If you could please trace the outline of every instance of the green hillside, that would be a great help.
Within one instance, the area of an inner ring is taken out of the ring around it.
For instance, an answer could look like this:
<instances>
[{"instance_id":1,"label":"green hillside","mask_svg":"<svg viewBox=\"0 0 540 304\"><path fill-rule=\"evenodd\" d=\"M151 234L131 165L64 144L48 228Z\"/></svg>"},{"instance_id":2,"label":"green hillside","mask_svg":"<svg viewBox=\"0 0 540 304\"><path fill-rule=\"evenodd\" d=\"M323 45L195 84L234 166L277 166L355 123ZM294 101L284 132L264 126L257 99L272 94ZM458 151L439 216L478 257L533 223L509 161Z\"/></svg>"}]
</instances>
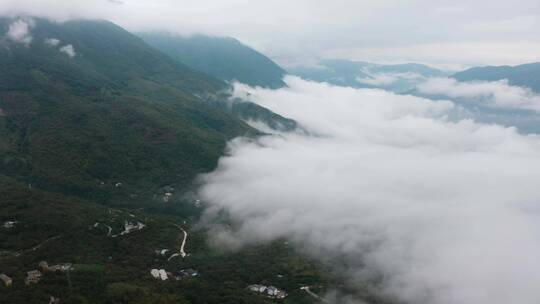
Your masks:
<instances>
[{"instance_id":1,"label":"green hillside","mask_svg":"<svg viewBox=\"0 0 540 304\"><path fill-rule=\"evenodd\" d=\"M232 38L224 37L212 37L201 35L197 35L189 37L176 36L168 34L156 33L140 33L139 35L148 43L164 53L194 69L198 70L223 80L230 81L237 80L248 85L272 88L277 88L286 86L282 79L285 74L284 70L267 57Z\"/></svg>"},{"instance_id":2,"label":"green hillside","mask_svg":"<svg viewBox=\"0 0 540 304\"><path fill-rule=\"evenodd\" d=\"M233 252L209 246L206 228L195 225L204 208L184 196L197 174L213 170L229 139L238 136L254 136L260 134L235 116L238 106L229 107L220 99L229 97L221 92L228 88L224 82L191 69L166 56L114 24L103 21L72 21L60 24L41 19L19 19L30 24L31 43L16 42L5 34L16 19L0 18L0 271L14 279L11 288L0 283L0 303L48 303L51 296L67 303L275 303L277 301L245 289L250 283L272 284L288 291L290 295L280 303L312 303L310 296L298 288L306 284L327 286L329 282L320 266L281 241L272 244L249 247ZM44 260L51 265L70 263L72 271L49 271L35 284L25 285L26 272L38 268L38 263ZM180 251L181 227L190 233L185 247L190 256L173 258L157 255L156 250ZM153 268L165 269L173 275L169 281L155 280L149 272ZM180 270L192 268L198 270L199 276L175 280ZM245 112L276 119L271 111L259 107L254 110L249 107ZM143 229L122 235L126 223L144 223ZM69 45L70 52L60 50Z\"/></svg>"},{"instance_id":3,"label":"green hillside","mask_svg":"<svg viewBox=\"0 0 540 304\"><path fill-rule=\"evenodd\" d=\"M229 139L239 136L257 136L261 134L240 120L262 120L271 127L285 131L296 128L296 123L259 106L235 100L227 103L227 84L210 76L197 72L159 52L120 27L106 21L75 21L56 23L37 18L21 19L0 18L0 273L12 278L12 286L6 287L0 281L0 303L49 303L52 296L64 303L112 304L189 303L193 304L252 303L313 303L318 301L300 288L307 285L320 294L340 288L344 280L331 275L326 265L318 264L284 240L230 251L209 244L207 227L198 224L205 205L191 195L197 174L213 170ZM26 272L37 269L40 261L47 261L50 266L70 264L69 270L44 271L37 283L25 285ZM289 293L285 299L274 299L245 289L250 284L273 285ZM29 39L17 41L5 34L16 20L27 22ZM165 269L171 275L167 281L156 280L150 273L151 269ZM186 240L186 257L174 257L180 250L183 236ZM180 271L195 268L198 276L187 276ZM220 220L226 224L228 219L225 213Z\"/></svg>"},{"instance_id":4,"label":"green hillside","mask_svg":"<svg viewBox=\"0 0 540 304\"><path fill-rule=\"evenodd\" d=\"M250 127L235 117L207 104L197 96L211 101L221 97L217 93L227 86L220 81L195 71L171 59L145 44L142 40L109 22L73 21L60 24L36 18L32 32L33 40L29 46L4 40L5 47L0 48L0 103L0 172L40 188L78 195L103 199L109 196L111 185L122 183L124 189L141 192L172 183L188 183L199 173L212 170L221 154L227 140L236 136L256 133ZM73 46L77 56L72 58L59 51L60 46L68 44ZM43 42L50 38L61 40L55 48ZM0 29L6 29L11 20L4 18L0 20Z\"/></svg>"},{"instance_id":5,"label":"green hillside","mask_svg":"<svg viewBox=\"0 0 540 304\"><path fill-rule=\"evenodd\" d=\"M185 37L154 33L140 33L139 35L148 43L167 54L181 64L186 64L195 69L226 81L238 80L249 85L271 88L278 88L286 86L282 79L285 71L265 56L253 50L234 39L222 37L211 37L199 35L187 38ZM291 131L297 129L297 124L294 120L283 117L269 110L254 103L237 99L226 104L220 101L210 101L209 104L235 116L245 121L258 121L263 123L270 129L277 131Z\"/></svg>"},{"instance_id":6,"label":"green hillside","mask_svg":"<svg viewBox=\"0 0 540 304\"><path fill-rule=\"evenodd\" d=\"M0 303L20 304L27 303L48 303L51 296L61 299L61 303L70 304L80 303L89 304L156 304L206 303L211 304L234 303L276 303L276 301L246 290L247 285L257 283L271 284L288 291L289 296L278 303L313 303L309 295L299 289L303 284L318 285L334 284L321 270L321 265L309 259L281 240L268 245L249 246L236 253L208 246L206 231L194 226L199 210L181 215L166 209L152 213L112 206L108 207L75 197L36 190L28 190L26 186L0 174L0 223L10 220L18 220L12 229L0 226L0 273L8 274L13 280L12 287L6 288L0 281ZM24 283L27 271L37 269L40 261L46 261L50 266L68 263L72 265L72 271L45 271L39 282L29 285ZM179 250L181 233L179 226L189 232L185 249L189 257L169 259L170 254ZM126 235L116 236L124 227L124 221L140 221L146 225L143 229ZM164 269L174 274L168 281L161 281L153 278L150 273L153 268ZM199 272L198 276L177 280L173 277L181 270L191 268ZM169 253L163 256L154 251L168 249ZM111 228L113 236L109 235L107 226ZM189 209L184 204L182 210Z\"/></svg>"}]
</instances>

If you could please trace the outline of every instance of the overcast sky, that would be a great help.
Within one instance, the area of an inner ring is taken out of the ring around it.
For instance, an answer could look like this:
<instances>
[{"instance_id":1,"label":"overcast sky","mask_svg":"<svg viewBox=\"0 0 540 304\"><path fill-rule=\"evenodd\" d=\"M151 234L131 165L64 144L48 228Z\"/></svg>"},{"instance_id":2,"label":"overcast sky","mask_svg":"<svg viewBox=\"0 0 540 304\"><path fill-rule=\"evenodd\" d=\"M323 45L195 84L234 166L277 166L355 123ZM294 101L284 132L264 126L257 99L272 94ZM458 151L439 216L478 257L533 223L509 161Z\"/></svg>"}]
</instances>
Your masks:
<instances>
[{"instance_id":1,"label":"overcast sky","mask_svg":"<svg viewBox=\"0 0 540 304\"><path fill-rule=\"evenodd\" d=\"M345 58L376 61L418 61L441 65L516 64L540 60L540 37L537 32L540 27L540 0L505 1L501 0L361 0L297 0L293 1L277 0L268 1L240 0L51 0L0 0L0 13L23 12L36 15L44 15L63 19L77 17L104 18L115 22L131 30L167 30L180 33L200 32L210 34L233 36L267 54L284 65L315 62L319 58Z\"/></svg>"}]
</instances>

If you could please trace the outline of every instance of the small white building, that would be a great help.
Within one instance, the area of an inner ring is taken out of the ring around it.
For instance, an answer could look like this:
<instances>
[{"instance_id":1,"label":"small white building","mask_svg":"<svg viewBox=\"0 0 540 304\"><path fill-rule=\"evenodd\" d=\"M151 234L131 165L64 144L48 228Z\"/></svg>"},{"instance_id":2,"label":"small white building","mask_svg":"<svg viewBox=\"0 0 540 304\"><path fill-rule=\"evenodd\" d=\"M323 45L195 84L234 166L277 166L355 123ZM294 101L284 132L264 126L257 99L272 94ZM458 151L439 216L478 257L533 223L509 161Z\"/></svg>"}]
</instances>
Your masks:
<instances>
[{"instance_id":1,"label":"small white building","mask_svg":"<svg viewBox=\"0 0 540 304\"><path fill-rule=\"evenodd\" d=\"M268 286L257 284L252 284L254 285L249 285L247 288L252 291L267 295L268 297L273 298L281 299L285 298L287 295L286 291L281 290L274 286Z\"/></svg>"},{"instance_id":2,"label":"small white building","mask_svg":"<svg viewBox=\"0 0 540 304\"><path fill-rule=\"evenodd\" d=\"M46 272L50 270L49 267L48 263L46 261L43 261L39 262L38 266L39 268L42 272Z\"/></svg>"},{"instance_id":3,"label":"small white building","mask_svg":"<svg viewBox=\"0 0 540 304\"><path fill-rule=\"evenodd\" d=\"M173 195L173 193L168 192L164 194L163 199L164 202L169 202Z\"/></svg>"},{"instance_id":4,"label":"small white building","mask_svg":"<svg viewBox=\"0 0 540 304\"><path fill-rule=\"evenodd\" d=\"M167 272L163 269L152 269L150 272L153 278L162 280L163 281L168 280L168 276Z\"/></svg>"},{"instance_id":5,"label":"small white building","mask_svg":"<svg viewBox=\"0 0 540 304\"><path fill-rule=\"evenodd\" d=\"M123 231L119 234L122 235L128 234L134 231L142 230L145 226L143 223L139 222L138 222L135 224L131 222L125 221L124 226L124 231Z\"/></svg>"},{"instance_id":6,"label":"small white building","mask_svg":"<svg viewBox=\"0 0 540 304\"><path fill-rule=\"evenodd\" d=\"M168 276L167 272L163 269L160 269L159 272L159 276L162 281L164 281L168 280Z\"/></svg>"},{"instance_id":7,"label":"small white building","mask_svg":"<svg viewBox=\"0 0 540 304\"><path fill-rule=\"evenodd\" d=\"M11 287L12 285L12 278L8 276L5 274L0 274L0 279L6 287Z\"/></svg>"},{"instance_id":8,"label":"small white building","mask_svg":"<svg viewBox=\"0 0 540 304\"><path fill-rule=\"evenodd\" d=\"M269 296L276 296L279 290L277 288L273 286L270 286L266 288L266 291Z\"/></svg>"},{"instance_id":9,"label":"small white building","mask_svg":"<svg viewBox=\"0 0 540 304\"><path fill-rule=\"evenodd\" d=\"M49 267L49 270L55 272L59 271L60 272L65 272L74 270L73 265L70 263L65 263L63 264L57 264Z\"/></svg>"},{"instance_id":10,"label":"small white building","mask_svg":"<svg viewBox=\"0 0 540 304\"><path fill-rule=\"evenodd\" d=\"M248 289L255 292L264 293L267 287L263 285L255 284L248 286Z\"/></svg>"},{"instance_id":11,"label":"small white building","mask_svg":"<svg viewBox=\"0 0 540 304\"><path fill-rule=\"evenodd\" d=\"M160 250L155 250L155 254L159 256L164 256L171 250L167 249L162 249Z\"/></svg>"},{"instance_id":12,"label":"small white building","mask_svg":"<svg viewBox=\"0 0 540 304\"><path fill-rule=\"evenodd\" d=\"M37 270L27 271L27 276L25 279L25 284L28 285L34 283L38 283L40 280L42 276L42 273L39 271Z\"/></svg>"},{"instance_id":13,"label":"small white building","mask_svg":"<svg viewBox=\"0 0 540 304\"><path fill-rule=\"evenodd\" d=\"M286 297L287 295L288 294L284 291L277 288L273 286L268 286L266 290L267 295L272 298L274 298L281 299Z\"/></svg>"},{"instance_id":14,"label":"small white building","mask_svg":"<svg viewBox=\"0 0 540 304\"><path fill-rule=\"evenodd\" d=\"M50 296L49 303L50 304L60 304L61 302L60 303L60 298L57 298L53 296Z\"/></svg>"},{"instance_id":15,"label":"small white building","mask_svg":"<svg viewBox=\"0 0 540 304\"><path fill-rule=\"evenodd\" d=\"M7 229L10 229L14 227L18 222L19 221L6 221L5 223L4 221L3 227Z\"/></svg>"}]
</instances>

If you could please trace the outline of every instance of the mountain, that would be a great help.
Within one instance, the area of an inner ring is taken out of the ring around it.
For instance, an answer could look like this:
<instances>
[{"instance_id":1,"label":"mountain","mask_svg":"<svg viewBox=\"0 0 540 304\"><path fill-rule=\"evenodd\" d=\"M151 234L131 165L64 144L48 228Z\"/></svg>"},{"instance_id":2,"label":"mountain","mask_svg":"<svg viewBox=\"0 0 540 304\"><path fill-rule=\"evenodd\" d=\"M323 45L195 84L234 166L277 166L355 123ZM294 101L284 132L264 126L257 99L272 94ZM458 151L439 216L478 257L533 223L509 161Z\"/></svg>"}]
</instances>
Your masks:
<instances>
[{"instance_id":1,"label":"mountain","mask_svg":"<svg viewBox=\"0 0 540 304\"><path fill-rule=\"evenodd\" d=\"M512 85L527 87L540 94L540 63L531 63L515 66L497 66L475 67L453 75L452 77L460 81L471 81L475 80L490 81L495 81L505 79Z\"/></svg>"},{"instance_id":2,"label":"mountain","mask_svg":"<svg viewBox=\"0 0 540 304\"><path fill-rule=\"evenodd\" d=\"M196 70L203 72L226 81L232 81L236 80L252 86L258 86L270 88L278 88L286 86L282 79L286 72L279 66L267 57L260 53L232 38L224 37L212 37L201 35L186 37L160 33L140 33L139 35L146 42L164 53Z\"/></svg>"},{"instance_id":3,"label":"mountain","mask_svg":"<svg viewBox=\"0 0 540 304\"><path fill-rule=\"evenodd\" d=\"M133 195L172 183L188 183L199 173L212 170L229 139L241 135L258 133L241 120L221 110L207 104L208 100L217 100L221 97L219 92L228 87L225 83L181 64L149 46L144 41L110 22L102 21L73 21L57 23L41 19L17 20L1 18L0 29L5 33L17 22L27 24L31 43L14 40L5 35L0 46L0 150L0 172L40 188L89 197L108 197L117 190L110 184L122 183L124 191L132 191ZM65 52L66 47L72 51L71 55Z\"/></svg>"},{"instance_id":4,"label":"mountain","mask_svg":"<svg viewBox=\"0 0 540 304\"><path fill-rule=\"evenodd\" d=\"M399 93L407 91L426 78L445 76L445 72L425 65L412 63L387 65L356 61L332 59L334 60L322 60L316 67L296 67L288 70L290 73L311 81L325 82L336 85L358 88L381 88L394 91Z\"/></svg>"},{"instance_id":5,"label":"mountain","mask_svg":"<svg viewBox=\"0 0 540 304\"><path fill-rule=\"evenodd\" d=\"M50 303L51 297L60 298L61 303L133 303L137 304L168 303L276 303L271 299L245 289L249 284L262 283L276 286L290 293L283 303L310 303L310 296L299 288L304 285L337 287L342 281L331 282L321 266L281 240L267 245L249 246L233 253L209 245L206 228L196 224L205 206L188 190L197 175L214 169L225 148L227 141L237 136L256 136L260 133L235 116L239 107L261 119L277 119L271 111L246 104L226 106L228 85L222 81L187 67L148 45L144 41L110 22L82 20L59 23L37 18L0 18L0 271L13 279L12 287L6 287L0 280L0 303ZM37 268L42 260L51 265L70 263L69 271L45 271L39 282L27 286L24 282L27 272ZM181 228L189 232L185 249L189 255L184 258L170 256L181 249L180 240L183 236ZM171 277L166 281L155 280L149 272L153 268L166 269ZM180 272L185 269L196 269L199 275L187 277ZM132 223L138 228L125 233ZM326 288L317 288L317 292L326 292ZM160 254L167 248L167 255Z\"/></svg>"},{"instance_id":6,"label":"mountain","mask_svg":"<svg viewBox=\"0 0 540 304\"><path fill-rule=\"evenodd\" d=\"M269 304L277 302L245 289L250 284L266 282L288 291L289 295L282 303L310 303L310 296L299 288L305 284L321 286L330 284L318 264L281 241L266 245L251 246L235 252L226 251L209 245L205 229L195 228L196 218L202 210L187 202L153 203L160 212L147 212L139 209L105 206L75 197L34 189L29 191L26 185L0 175L0 249L0 272L9 275L13 280L13 285L7 289L0 280L0 303L20 304L27 303L49 303L51 295L66 304L174 304L223 304L244 303ZM46 271L38 283L25 286L26 272L37 268L40 261L47 261L49 266L71 263L71 271ZM189 257L169 259L171 255L179 250L179 239L182 234L179 226L189 232L185 249ZM152 268L166 269L171 275L167 281L158 281L149 274ZM125 229L124 222L144 223L144 229L121 235L117 235ZM182 269L196 269L198 276L175 278ZM12 228L3 228L4 222L17 220ZM164 249L170 250L164 255L155 253Z\"/></svg>"},{"instance_id":7,"label":"mountain","mask_svg":"<svg viewBox=\"0 0 540 304\"><path fill-rule=\"evenodd\" d=\"M284 87L283 77L286 72L267 57L232 38L222 37L212 37L200 35L188 37L175 36L161 33L138 33L146 42L168 55L179 63L188 65L194 69L226 81L232 81L236 80L252 86L259 86L274 89ZM210 104L245 121L252 122L261 122L271 131L287 132L297 129L298 125L294 120L280 116L259 105L244 100L236 99L234 101L226 103L219 101Z\"/></svg>"},{"instance_id":8,"label":"mountain","mask_svg":"<svg viewBox=\"0 0 540 304\"><path fill-rule=\"evenodd\" d=\"M281 116L257 104L239 98L235 98L226 103L219 101L212 102L211 104L216 107L241 119L260 131L266 133L301 131L305 131L295 120Z\"/></svg>"}]
</instances>

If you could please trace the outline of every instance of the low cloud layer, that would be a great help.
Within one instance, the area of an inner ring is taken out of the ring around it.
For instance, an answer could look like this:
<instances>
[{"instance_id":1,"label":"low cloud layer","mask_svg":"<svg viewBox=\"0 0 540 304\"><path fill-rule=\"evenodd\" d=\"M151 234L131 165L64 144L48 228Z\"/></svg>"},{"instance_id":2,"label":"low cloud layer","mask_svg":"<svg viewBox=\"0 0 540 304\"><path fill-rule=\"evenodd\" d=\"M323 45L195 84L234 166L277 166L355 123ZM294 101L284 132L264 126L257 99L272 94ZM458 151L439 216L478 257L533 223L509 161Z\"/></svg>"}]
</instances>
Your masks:
<instances>
[{"instance_id":1,"label":"low cloud layer","mask_svg":"<svg viewBox=\"0 0 540 304\"><path fill-rule=\"evenodd\" d=\"M460 82L451 78L434 78L418 85L419 92L432 95L447 96L451 98L455 98L469 100L473 102L480 102L488 106L501 108L522 109L540 111L540 95L536 94L527 88L514 86L509 85L507 80L488 82L484 81L470 82Z\"/></svg>"},{"instance_id":2,"label":"low cloud layer","mask_svg":"<svg viewBox=\"0 0 540 304\"><path fill-rule=\"evenodd\" d=\"M76 52L74 47L72 46L74 45L68 44L70 45L66 45L60 48L59 51L65 54L71 58L75 57L76 56Z\"/></svg>"},{"instance_id":3,"label":"low cloud layer","mask_svg":"<svg viewBox=\"0 0 540 304\"><path fill-rule=\"evenodd\" d=\"M33 28L35 24L31 19L25 20L21 19L17 19L9 25L8 30L6 34L7 39L13 42L23 44L27 46L32 42L33 38L31 33L31 29Z\"/></svg>"},{"instance_id":4,"label":"low cloud layer","mask_svg":"<svg viewBox=\"0 0 540 304\"><path fill-rule=\"evenodd\" d=\"M409 303L454 304L538 303L540 299L537 284L540 280L540 263L537 257L540 250L540 137L519 135L514 128L479 124L469 120L450 121L448 117L458 115L456 106L450 102L435 102L417 97L396 95L384 91L336 87L287 77L288 88L277 90L255 89L236 84L235 94L296 120L314 135L288 134L264 137L254 142L238 139L229 144L229 156L222 158L216 171L204 177L200 195L211 205L205 216L210 219L222 209L227 209L235 223L233 231L218 227L213 231L215 241L230 247L287 237L305 246L317 257L330 256L346 263L350 269L347 274L353 287L361 281L379 282L381 294Z\"/></svg>"},{"instance_id":5,"label":"low cloud layer","mask_svg":"<svg viewBox=\"0 0 540 304\"><path fill-rule=\"evenodd\" d=\"M407 72L405 73L376 73L370 74L370 77L357 78L358 83L366 84L379 87L384 87L389 86L396 83L396 82L401 81L418 82L426 78L421 75L417 73Z\"/></svg>"},{"instance_id":6,"label":"low cloud layer","mask_svg":"<svg viewBox=\"0 0 540 304\"><path fill-rule=\"evenodd\" d=\"M77 54L76 50L72 44L68 44L58 48L58 51L66 55L70 58L74 58ZM46 38L44 41L45 45L49 47L56 47L60 46L61 42L61 40L54 38Z\"/></svg>"},{"instance_id":7,"label":"low cloud layer","mask_svg":"<svg viewBox=\"0 0 540 304\"><path fill-rule=\"evenodd\" d=\"M59 45L61 41L59 39L53 38L48 38L44 40L44 41L46 45L51 47L55 47Z\"/></svg>"}]
</instances>

